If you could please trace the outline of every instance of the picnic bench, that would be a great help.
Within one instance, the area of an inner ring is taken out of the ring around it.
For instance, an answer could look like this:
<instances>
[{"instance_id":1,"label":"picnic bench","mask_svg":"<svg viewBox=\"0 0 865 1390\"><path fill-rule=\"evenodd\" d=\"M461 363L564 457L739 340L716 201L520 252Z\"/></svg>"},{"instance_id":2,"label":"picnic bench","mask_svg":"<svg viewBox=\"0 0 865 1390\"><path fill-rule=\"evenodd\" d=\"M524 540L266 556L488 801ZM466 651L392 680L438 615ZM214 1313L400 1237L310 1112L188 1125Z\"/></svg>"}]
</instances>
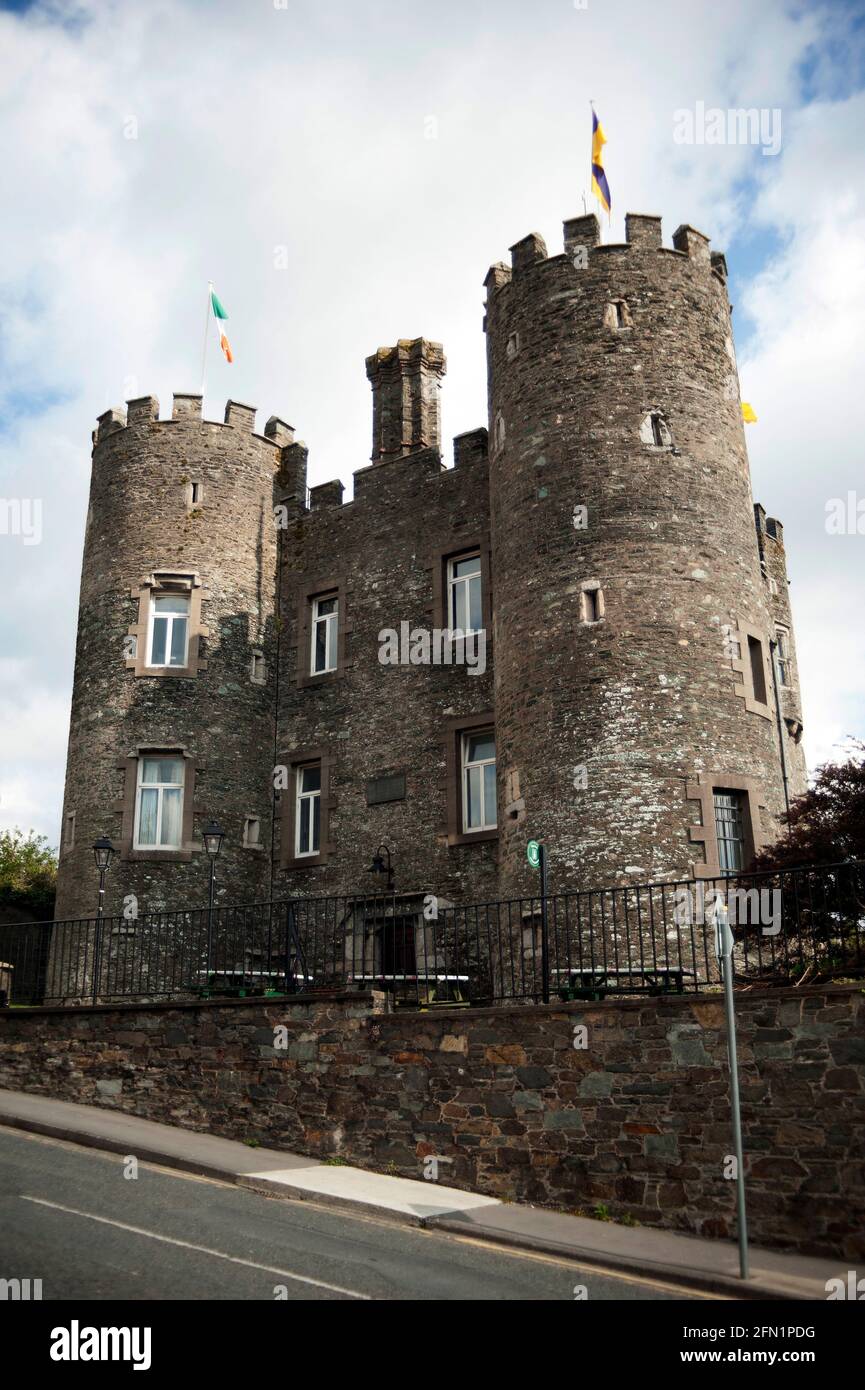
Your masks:
<instances>
[{"instance_id":1,"label":"picnic bench","mask_svg":"<svg viewBox=\"0 0 865 1390\"><path fill-rule=\"evenodd\" d=\"M684 992L684 977L694 973L679 966L607 966L598 965L590 967L580 966L555 969L552 973L567 980L558 986L559 997L564 1001L578 999L601 1000L609 993L646 993L652 996Z\"/></svg>"},{"instance_id":2,"label":"picnic bench","mask_svg":"<svg viewBox=\"0 0 865 1390\"><path fill-rule=\"evenodd\" d=\"M233 968L201 969L196 973L206 978L196 989L202 998L209 998L215 995L243 998L259 996L270 997L284 993L286 989L277 987L280 980L284 984L288 978L285 970L256 970L238 966ZM306 985L312 984L312 976L294 972L291 978Z\"/></svg>"},{"instance_id":3,"label":"picnic bench","mask_svg":"<svg viewBox=\"0 0 865 1390\"><path fill-rule=\"evenodd\" d=\"M414 983L418 985L418 996L422 987L426 990L426 1004L442 1004L454 1002L460 1004L465 1004L459 985L469 982L469 975L440 972L416 973L353 973L348 976L350 982L358 983L361 987L365 985L405 983ZM450 992L450 997L445 999L437 999L438 983L443 983Z\"/></svg>"}]
</instances>

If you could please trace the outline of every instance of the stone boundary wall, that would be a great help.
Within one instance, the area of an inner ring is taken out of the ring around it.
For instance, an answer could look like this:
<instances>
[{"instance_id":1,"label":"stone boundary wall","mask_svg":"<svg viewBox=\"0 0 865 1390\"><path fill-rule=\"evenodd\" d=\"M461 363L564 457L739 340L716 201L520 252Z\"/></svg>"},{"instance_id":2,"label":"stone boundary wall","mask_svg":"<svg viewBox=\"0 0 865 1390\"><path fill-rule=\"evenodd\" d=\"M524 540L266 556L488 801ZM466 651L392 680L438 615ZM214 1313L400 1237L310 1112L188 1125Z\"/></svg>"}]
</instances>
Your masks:
<instances>
[{"instance_id":1,"label":"stone boundary wall","mask_svg":"<svg viewBox=\"0 0 865 1390\"><path fill-rule=\"evenodd\" d=\"M338 1155L351 1163L414 1178L424 1176L424 1159L438 1154L440 1182L572 1212L605 1206L613 1217L711 1237L729 1237L733 1231L734 1184L722 1176L731 1141L723 1004L719 996L623 1000L516 1008L386 1013L383 995L356 993L267 1002L258 1000L0 1011L0 1086L72 1101L107 1106L154 1120L319 1157ZM754 1243L855 1260L865 1255L865 991L855 985L743 994L737 1000L750 1233ZM273 1047L278 1026L284 1026L286 1047Z\"/></svg>"}]
</instances>

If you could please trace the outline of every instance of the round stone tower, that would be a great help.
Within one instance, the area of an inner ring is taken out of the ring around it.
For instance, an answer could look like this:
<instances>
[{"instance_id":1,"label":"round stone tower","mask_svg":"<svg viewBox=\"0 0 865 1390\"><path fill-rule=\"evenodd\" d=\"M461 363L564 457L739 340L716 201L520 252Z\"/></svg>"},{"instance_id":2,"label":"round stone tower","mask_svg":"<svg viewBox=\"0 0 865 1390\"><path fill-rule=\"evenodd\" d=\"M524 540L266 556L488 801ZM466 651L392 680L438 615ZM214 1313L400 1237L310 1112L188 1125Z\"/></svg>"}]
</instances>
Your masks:
<instances>
[{"instance_id":1,"label":"round stone tower","mask_svg":"<svg viewBox=\"0 0 865 1390\"><path fill-rule=\"evenodd\" d=\"M226 832L217 872L235 904L268 896L271 837L274 718L277 533L273 512L275 476L293 450L291 428L273 418L257 436L254 408L229 401L223 424L202 421L199 396L174 396L173 419L159 421L157 401L149 397L128 402L127 412L109 411L100 418L94 437L91 487L81 582L79 621L56 909L57 919L94 914L98 883L92 846L95 838L107 834L116 851L106 882L106 913L118 913L132 894L140 912L207 903L209 868L200 837L203 824L215 817Z\"/></svg>"},{"instance_id":2,"label":"round stone tower","mask_svg":"<svg viewBox=\"0 0 865 1390\"><path fill-rule=\"evenodd\" d=\"M496 731L499 777L501 884L504 893L536 891L536 877L524 858L527 837L543 838L549 845L552 885L594 886L716 874L732 858L747 863L759 843L774 837L784 798L780 741L790 736L778 715L772 657L773 621L755 525L723 256L710 253L707 237L685 225L664 248L659 217L628 216L625 245L599 245L597 218L588 216L564 223L565 254L551 257L536 233L512 247L512 265L495 264L486 276ZM801 769L801 755L790 746L786 767Z\"/></svg>"}]
</instances>

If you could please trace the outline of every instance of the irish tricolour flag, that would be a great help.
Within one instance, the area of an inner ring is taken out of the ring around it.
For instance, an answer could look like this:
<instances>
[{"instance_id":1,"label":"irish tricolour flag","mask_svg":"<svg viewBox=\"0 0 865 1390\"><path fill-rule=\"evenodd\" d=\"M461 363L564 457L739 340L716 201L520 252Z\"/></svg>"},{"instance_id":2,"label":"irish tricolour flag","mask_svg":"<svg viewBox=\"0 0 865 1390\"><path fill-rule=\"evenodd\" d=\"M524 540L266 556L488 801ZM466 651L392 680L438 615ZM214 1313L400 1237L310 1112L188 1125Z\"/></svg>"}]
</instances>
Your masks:
<instances>
[{"instance_id":1,"label":"irish tricolour flag","mask_svg":"<svg viewBox=\"0 0 865 1390\"><path fill-rule=\"evenodd\" d=\"M211 285L210 292L211 308L219 337L220 345L227 362L233 362L233 357L225 329L228 317L226 310Z\"/></svg>"}]
</instances>

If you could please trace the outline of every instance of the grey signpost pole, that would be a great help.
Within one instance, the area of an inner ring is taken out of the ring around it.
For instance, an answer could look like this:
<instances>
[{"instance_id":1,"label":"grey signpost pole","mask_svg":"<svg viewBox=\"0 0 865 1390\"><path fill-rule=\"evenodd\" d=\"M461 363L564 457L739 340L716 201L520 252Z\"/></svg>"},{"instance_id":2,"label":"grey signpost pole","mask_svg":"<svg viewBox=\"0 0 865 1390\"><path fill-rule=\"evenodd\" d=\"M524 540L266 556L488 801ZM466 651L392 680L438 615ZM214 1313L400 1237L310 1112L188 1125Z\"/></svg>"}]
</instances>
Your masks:
<instances>
[{"instance_id":1,"label":"grey signpost pole","mask_svg":"<svg viewBox=\"0 0 865 1390\"><path fill-rule=\"evenodd\" d=\"M547 882L547 857L545 845L541 843L539 847L540 851L541 901L541 953L543 1002L547 1005L550 1001L550 975L548 919Z\"/></svg>"},{"instance_id":2,"label":"grey signpost pole","mask_svg":"<svg viewBox=\"0 0 865 1390\"><path fill-rule=\"evenodd\" d=\"M715 909L716 949L724 986L725 1008L730 1080L734 1149L736 1165L737 1205L737 1228L739 1252L740 1275L742 1279L749 1279L749 1269L744 1169L735 1020L732 959L733 937L729 926L727 906L718 902Z\"/></svg>"},{"instance_id":3,"label":"grey signpost pole","mask_svg":"<svg viewBox=\"0 0 865 1390\"><path fill-rule=\"evenodd\" d=\"M545 846L536 840L530 840L527 845L527 858L531 868L540 868L541 890L540 896L541 916L541 954L542 998L544 1003L550 1003L550 980L547 891L547 858Z\"/></svg>"}]
</instances>

